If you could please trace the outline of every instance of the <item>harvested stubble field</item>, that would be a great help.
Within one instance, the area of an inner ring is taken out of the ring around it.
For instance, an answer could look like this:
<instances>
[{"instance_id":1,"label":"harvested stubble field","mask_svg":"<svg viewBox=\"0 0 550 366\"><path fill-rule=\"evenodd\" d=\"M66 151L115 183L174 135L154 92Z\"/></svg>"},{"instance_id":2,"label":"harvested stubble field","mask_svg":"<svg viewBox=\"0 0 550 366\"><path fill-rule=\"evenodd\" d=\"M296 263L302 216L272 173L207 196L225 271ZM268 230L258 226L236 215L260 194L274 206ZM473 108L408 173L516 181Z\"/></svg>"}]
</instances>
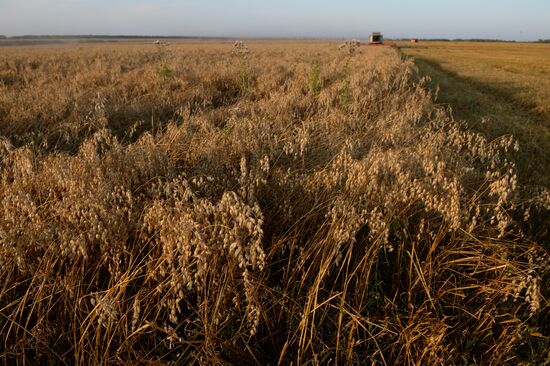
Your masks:
<instances>
[{"instance_id":1,"label":"harvested stubble field","mask_svg":"<svg viewBox=\"0 0 550 366\"><path fill-rule=\"evenodd\" d=\"M401 50L407 55L414 57L421 74L431 76L433 88L439 88L438 102L450 105L454 111L455 118L467 120L471 127L491 138L506 134L512 134L522 146L522 152L519 158L521 177L526 184L550 186L550 61L550 45L543 44L476 42L422 42L415 45L400 43Z\"/></svg>"},{"instance_id":2,"label":"harvested stubble field","mask_svg":"<svg viewBox=\"0 0 550 366\"><path fill-rule=\"evenodd\" d=\"M243 43L189 42L162 47L147 44L18 48L1 49L0 60L0 353L4 360L69 364L289 364L488 365L542 363L550 361L548 220L550 193L542 187L524 186L516 162L522 147L509 134L490 139L454 118L449 110L436 104L426 80L420 77L412 60L404 58L397 50L383 47L357 49L352 42L339 50L336 43L261 42Z\"/></svg>"}]
</instances>

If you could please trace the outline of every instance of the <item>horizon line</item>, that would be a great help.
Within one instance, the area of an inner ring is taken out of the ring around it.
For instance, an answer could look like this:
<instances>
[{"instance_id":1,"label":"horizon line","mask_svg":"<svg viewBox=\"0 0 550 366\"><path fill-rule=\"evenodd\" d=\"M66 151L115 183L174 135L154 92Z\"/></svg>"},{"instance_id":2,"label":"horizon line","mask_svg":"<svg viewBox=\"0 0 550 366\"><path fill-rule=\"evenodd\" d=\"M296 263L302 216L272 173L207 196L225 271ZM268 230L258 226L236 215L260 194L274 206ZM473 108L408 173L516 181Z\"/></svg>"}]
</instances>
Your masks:
<instances>
[{"instance_id":1,"label":"horizon line","mask_svg":"<svg viewBox=\"0 0 550 366\"><path fill-rule=\"evenodd\" d=\"M216 36L174 35L149 35L127 34L27 34L13 35L9 36L0 34L0 39L21 39L44 38L70 38L74 39L97 38L120 38L143 39L152 39L156 38L165 39L184 39L223 40L315 40L339 40L352 39L348 37L315 37L307 36L279 37L275 36L261 37ZM535 42L546 39L542 38L528 40L507 39L493 38L482 38L478 37L470 38L466 38L456 37L452 38L444 37L388 37L387 40L406 40L415 39L427 41L433 40L448 41L489 41L527 43ZM354 39L368 38L370 35L360 35L362 36L352 37Z\"/></svg>"}]
</instances>

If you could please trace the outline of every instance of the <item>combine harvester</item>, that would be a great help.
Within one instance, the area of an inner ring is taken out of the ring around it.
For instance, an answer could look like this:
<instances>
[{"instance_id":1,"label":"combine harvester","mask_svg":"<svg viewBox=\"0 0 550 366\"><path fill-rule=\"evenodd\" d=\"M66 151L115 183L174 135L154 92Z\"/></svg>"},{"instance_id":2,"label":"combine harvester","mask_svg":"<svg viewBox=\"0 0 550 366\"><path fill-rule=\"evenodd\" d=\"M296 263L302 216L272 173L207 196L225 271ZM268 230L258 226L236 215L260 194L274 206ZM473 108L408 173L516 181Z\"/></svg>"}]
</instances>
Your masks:
<instances>
[{"instance_id":1,"label":"combine harvester","mask_svg":"<svg viewBox=\"0 0 550 366\"><path fill-rule=\"evenodd\" d=\"M368 46L383 46L396 47L396 44L393 42L385 42L384 39L383 35L379 32L374 32L370 35L369 39Z\"/></svg>"},{"instance_id":2,"label":"combine harvester","mask_svg":"<svg viewBox=\"0 0 550 366\"><path fill-rule=\"evenodd\" d=\"M384 45L383 37L381 33L377 32L373 32L370 36L368 45L371 46L377 46Z\"/></svg>"}]
</instances>

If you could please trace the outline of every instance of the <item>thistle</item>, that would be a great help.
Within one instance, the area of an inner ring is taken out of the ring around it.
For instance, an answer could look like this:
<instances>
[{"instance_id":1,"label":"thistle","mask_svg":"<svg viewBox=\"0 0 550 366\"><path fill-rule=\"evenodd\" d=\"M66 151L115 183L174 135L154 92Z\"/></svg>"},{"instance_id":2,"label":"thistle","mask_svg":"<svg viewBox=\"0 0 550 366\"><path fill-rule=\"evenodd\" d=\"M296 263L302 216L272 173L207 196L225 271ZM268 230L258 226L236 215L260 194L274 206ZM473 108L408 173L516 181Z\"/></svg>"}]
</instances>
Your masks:
<instances>
[{"instance_id":1,"label":"thistle","mask_svg":"<svg viewBox=\"0 0 550 366\"><path fill-rule=\"evenodd\" d=\"M234 55L238 58L238 70L241 93L245 94L249 90L251 81L250 78L250 68L249 61L248 57L250 53L249 49L245 42L241 41L236 41L233 46L232 53Z\"/></svg>"}]
</instances>

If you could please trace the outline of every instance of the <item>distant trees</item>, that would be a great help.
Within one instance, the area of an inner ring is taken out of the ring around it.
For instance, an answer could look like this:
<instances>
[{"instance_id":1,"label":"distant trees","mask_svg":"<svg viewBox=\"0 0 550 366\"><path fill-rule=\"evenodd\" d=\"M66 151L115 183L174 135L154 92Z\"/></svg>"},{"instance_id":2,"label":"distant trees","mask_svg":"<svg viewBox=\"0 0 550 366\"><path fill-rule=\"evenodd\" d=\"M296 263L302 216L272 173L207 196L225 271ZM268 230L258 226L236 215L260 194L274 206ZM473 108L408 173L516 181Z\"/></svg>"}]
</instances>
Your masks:
<instances>
[{"instance_id":1,"label":"distant trees","mask_svg":"<svg viewBox=\"0 0 550 366\"><path fill-rule=\"evenodd\" d=\"M7 37L3 35L0 35L0 39L6 39Z\"/></svg>"},{"instance_id":2,"label":"distant trees","mask_svg":"<svg viewBox=\"0 0 550 366\"><path fill-rule=\"evenodd\" d=\"M539 43L550 43L550 39L540 39L536 42Z\"/></svg>"}]
</instances>

